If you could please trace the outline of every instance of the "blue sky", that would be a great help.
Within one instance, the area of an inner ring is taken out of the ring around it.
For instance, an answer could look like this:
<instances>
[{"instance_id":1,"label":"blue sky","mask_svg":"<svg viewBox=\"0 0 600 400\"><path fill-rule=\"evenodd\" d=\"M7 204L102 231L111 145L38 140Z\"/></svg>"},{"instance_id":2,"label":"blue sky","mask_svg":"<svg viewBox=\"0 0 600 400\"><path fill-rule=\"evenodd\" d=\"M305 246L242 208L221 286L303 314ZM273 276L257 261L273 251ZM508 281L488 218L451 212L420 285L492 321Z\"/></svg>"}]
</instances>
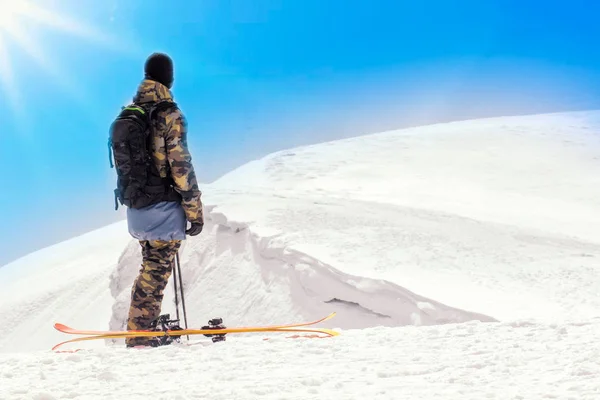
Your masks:
<instances>
[{"instance_id":1,"label":"blue sky","mask_svg":"<svg viewBox=\"0 0 600 400\"><path fill-rule=\"evenodd\" d=\"M29 6L3 13L0 23L0 81L0 161L3 173L0 201L1 244L0 265L26 253L107 224L123 217L113 210L114 171L108 168L106 145L108 127L122 104L131 98L142 75L144 59L153 51L165 51L173 57L175 65L174 96L187 116L190 131L189 141L199 179L207 183L241 164L283 148L419 124L491 116L600 108L600 26L596 20L600 3L573 0L568 2L525 1L279 0L239 0L157 1L29 0Z\"/></svg>"}]
</instances>

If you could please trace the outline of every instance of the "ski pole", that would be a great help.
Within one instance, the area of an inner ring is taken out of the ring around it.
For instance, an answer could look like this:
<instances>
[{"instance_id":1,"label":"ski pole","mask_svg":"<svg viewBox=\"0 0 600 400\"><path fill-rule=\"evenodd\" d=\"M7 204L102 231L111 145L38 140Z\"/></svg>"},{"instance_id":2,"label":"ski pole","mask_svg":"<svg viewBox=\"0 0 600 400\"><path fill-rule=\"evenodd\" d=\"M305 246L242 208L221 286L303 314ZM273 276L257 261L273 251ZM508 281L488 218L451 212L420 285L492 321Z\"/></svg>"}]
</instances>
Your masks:
<instances>
[{"instance_id":1,"label":"ski pole","mask_svg":"<svg viewBox=\"0 0 600 400\"><path fill-rule=\"evenodd\" d=\"M180 261L179 257L179 253L176 254L177 267L178 271L177 275L179 279L179 287L181 292L181 296L183 312L185 327L185 329L188 329L187 318L185 303L184 297L184 293L182 279ZM189 342L189 335L187 335L187 338Z\"/></svg>"},{"instance_id":2,"label":"ski pole","mask_svg":"<svg viewBox=\"0 0 600 400\"><path fill-rule=\"evenodd\" d=\"M174 290L175 296L176 314L176 318L179 322L180 317L179 316L179 309L178 292L177 273L177 269L174 264L173 267L173 274Z\"/></svg>"}]
</instances>

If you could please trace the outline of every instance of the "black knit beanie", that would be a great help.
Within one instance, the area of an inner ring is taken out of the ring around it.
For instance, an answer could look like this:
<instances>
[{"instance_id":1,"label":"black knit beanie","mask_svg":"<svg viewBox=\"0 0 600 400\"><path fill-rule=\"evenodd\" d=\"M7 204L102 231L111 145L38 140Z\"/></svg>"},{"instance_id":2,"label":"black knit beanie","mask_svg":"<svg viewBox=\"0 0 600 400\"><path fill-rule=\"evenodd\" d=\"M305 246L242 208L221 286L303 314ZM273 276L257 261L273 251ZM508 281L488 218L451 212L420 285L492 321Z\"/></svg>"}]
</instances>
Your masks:
<instances>
[{"instance_id":1,"label":"black knit beanie","mask_svg":"<svg viewBox=\"0 0 600 400\"><path fill-rule=\"evenodd\" d=\"M173 68L173 63L170 57L163 53L152 53L146 61L144 70L146 79L147 78L161 83L170 89L172 87L174 79Z\"/></svg>"}]
</instances>

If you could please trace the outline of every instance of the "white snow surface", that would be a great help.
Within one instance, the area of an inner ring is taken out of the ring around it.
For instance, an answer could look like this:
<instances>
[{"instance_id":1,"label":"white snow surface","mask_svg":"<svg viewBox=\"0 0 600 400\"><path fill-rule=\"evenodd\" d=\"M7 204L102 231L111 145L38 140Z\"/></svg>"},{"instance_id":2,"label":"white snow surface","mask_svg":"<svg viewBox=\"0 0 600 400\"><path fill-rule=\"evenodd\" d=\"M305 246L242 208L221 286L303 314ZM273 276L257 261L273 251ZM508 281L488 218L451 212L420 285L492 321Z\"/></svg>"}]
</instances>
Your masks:
<instances>
[{"instance_id":1,"label":"white snow surface","mask_svg":"<svg viewBox=\"0 0 600 400\"><path fill-rule=\"evenodd\" d=\"M600 112L579 112L455 122L388 132L282 151L242 166L212 184L203 186L206 218L204 233L185 242L181 256L189 326L197 327L217 315L229 326L284 323L315 319L337 310L337 317L320 325L340 330L341 336L325 339L285 339L278 335L238 335L216 345L197 337L201 344L145 350L125 350L121 341L96 341L68 346L84 350L73 354L51 353L49 347L68 338L51 327L56 321L81 329L124 329L132 282L142 262L138 244L130 238L124 221L42 250L0 268L0 317L5 322L0 340L0 399L127 398L179 398L318 399L345 398L543 399L600 399L600 207ZM174 314L172 281L166 290L163 311Z\"/></svg>"},{"instance_id":2,"label":"white snow surface","mask_svg":"<svg viewBox=\"0 0 600 400\"><path fill-rule=\"evenodd\" d=\"M485 399L522 399L595 400L600 398L600 344L597 339L600 334L600 319L578 324L543 325L534 323L487 323L472 322L424 327L376 328L346 331L338 337L323 339L288 339L273 335L235 339L216 344L128 351L122 347L83 351L71 354L46 352L0 355L0 399L86 399L171 400L204 399L219 400L242 399L301 399L405 399L409 400L440 399L480 400Z\"/></svg>"}]
</instances>

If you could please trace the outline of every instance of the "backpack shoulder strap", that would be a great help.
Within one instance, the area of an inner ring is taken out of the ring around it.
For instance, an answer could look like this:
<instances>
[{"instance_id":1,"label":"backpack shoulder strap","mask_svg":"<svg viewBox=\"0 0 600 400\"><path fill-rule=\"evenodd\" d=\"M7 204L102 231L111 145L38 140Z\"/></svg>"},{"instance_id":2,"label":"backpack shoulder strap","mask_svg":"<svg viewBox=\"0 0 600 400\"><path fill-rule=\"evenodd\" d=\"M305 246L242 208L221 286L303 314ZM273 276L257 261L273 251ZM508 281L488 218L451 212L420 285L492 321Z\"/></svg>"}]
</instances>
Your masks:
<instances>
[{"instance_id":1,"label":"backpack shoulder strap","mask_svg":"<svg viewBox=\"0 0 600 400\"><path fill-rule=\"evenodd\" d=\"M151 118L158 112L167 110L172 109L173 111L177 109L178 109L177 103L174 102L170 100L164 100L153 104L150 108L150 116Z\"/></svg>"}]
</instances>

